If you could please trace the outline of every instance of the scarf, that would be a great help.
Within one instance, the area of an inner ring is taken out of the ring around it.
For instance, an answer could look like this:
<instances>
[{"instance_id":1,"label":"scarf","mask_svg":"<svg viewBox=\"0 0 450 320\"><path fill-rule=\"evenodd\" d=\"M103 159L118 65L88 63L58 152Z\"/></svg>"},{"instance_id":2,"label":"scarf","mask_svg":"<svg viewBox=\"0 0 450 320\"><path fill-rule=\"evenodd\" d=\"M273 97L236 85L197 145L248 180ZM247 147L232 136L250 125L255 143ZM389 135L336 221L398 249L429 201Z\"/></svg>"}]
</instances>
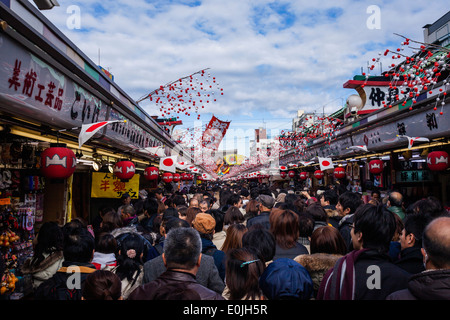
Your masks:
<instances>
[{"instance_id":1,"label":"scarf","mask_svg":"<svg viewBox=\"0 0 450 320\"><path fill-rule=\"evenodd\" d=\"M363 249L359 250L354 250L338 260L333 268L326 273L320 285L317 300L354 300L355 296L355 270L354 265L360 255L369 249Z\"/></svg>"}]
</instances>

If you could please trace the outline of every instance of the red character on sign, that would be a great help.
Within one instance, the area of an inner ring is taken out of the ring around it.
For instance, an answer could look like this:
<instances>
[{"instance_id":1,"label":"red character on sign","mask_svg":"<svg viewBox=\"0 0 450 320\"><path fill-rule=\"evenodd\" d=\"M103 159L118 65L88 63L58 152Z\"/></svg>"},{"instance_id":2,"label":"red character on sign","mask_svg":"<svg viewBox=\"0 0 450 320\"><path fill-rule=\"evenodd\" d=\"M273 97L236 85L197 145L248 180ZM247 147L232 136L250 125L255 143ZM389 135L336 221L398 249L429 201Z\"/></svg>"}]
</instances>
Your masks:
<instances>
[{"instance_id":1,"label":"red character on sign","mask_svg":"<svg viewBox=\"0 0 450 320\"><path fill-rule=\"evenodd\" d=\"M14 90L17 91L18 87L22 86L21 85L19 81L19 77L21 70L20 71L21 65L21 60L20 62L17 58L15 61L15 66L13 72L13 76L7 80L10 84L9 87L10 89L13 85L14 86Z\"/></svg>"}]
</instances>

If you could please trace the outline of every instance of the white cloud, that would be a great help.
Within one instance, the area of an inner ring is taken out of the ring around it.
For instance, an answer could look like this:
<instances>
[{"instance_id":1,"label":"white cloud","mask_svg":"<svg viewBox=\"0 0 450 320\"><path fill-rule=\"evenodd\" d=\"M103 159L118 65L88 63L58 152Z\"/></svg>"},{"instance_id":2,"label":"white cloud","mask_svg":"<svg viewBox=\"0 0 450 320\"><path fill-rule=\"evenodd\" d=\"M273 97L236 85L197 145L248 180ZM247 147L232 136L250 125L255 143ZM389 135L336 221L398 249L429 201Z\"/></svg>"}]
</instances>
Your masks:
<instances>
[{"instance_id":1,"label":"white cloud","mask_svg":"<svg viewBox=\"0 0 450 320\"><path fill-rule=\"evenodd\" d=\"M61 1L61 7L43 13L53 22L85 53L97 64L99 47L101 51L101 64L114 74L116 82L132 97L137 99L164 84L208 67L224 89L224 96L217 99L217 103L210 105L205 112L213 113L219 117L234 119L236 124L240 118L247 120L255 119L286 118L288 124L298 109L321 112L324 106L326 112L336 111L353 91L342 87L343 83L352 78L372 58L387 48L399 45L402 40L394 32L422 41L423 25L437 21L444 13L441 8L448 8L447 1L440 0L432 3L414 2L403 0L378 2L381 12L381 30L368 29L366 23L369 14L365 11L374 1L321 1L320 5L314 1L248 1L238 0L216 1L144 1ZM76 4L81 8L81 30L70 30L66 28L67 6ZM149 114L156 114L156 108L150 108L150 101L142 102Z\"/></svg>"}]
</instances>

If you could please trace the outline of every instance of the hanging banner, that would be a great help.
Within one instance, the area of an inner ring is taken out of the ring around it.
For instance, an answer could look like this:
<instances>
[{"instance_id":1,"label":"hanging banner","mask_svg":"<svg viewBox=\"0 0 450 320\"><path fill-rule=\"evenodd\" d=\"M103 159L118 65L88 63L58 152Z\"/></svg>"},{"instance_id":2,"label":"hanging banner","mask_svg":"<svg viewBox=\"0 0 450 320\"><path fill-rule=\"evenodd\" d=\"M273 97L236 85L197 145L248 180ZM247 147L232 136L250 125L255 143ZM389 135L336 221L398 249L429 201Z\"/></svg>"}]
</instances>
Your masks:
<instances>
[{"instance_id":1,"label":"hanging banner","mask_svg":"<svg viewBox=\"0 0 450 320\"><path fill-rule=\"evenodd\" d=\"M202 145L204 148L208 148L213 150L217 150L220 144L228 129L230 122L222 121L214 116L213 115L203 134L202 139Z\"/></svg>"},{"instance_id":2,"label":"hanging banner","mask_svg":"<svg viewBox=\"0 0 450 320\"><path fill-rule=\"evenodd\" d=\"M114 174L102 172L93 172L92 176L91 197L96 198L120 198L124 193L128 193L132 199L138 199L139 193L139 174L135 174L128 182L123 182L114 175Z\"/></svg>"}]
</instances>

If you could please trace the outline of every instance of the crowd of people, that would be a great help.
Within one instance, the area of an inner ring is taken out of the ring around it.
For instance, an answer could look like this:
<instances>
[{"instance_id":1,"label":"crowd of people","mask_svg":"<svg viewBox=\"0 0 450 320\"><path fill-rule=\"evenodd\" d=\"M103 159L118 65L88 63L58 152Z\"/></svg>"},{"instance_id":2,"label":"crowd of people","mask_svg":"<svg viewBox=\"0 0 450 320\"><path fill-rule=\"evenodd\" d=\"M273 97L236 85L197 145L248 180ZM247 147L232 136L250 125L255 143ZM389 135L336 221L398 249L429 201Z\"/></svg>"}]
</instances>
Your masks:
<instances>
[{"instance_id":1,"label":"crowd of people","mask_svg":"<svg viewBox=\"0 0 450 320\"><path fill-rule=\"evenodd\" d=\"M263 185L242 183L234 185L196 186L186 190L168 193L163 189L141 191L139 200L133 202L126 194L119 208L103 207L89 229L85 221L76 218L61 227L52 221L44 223L37 234L33 256L23 265L22 272L33 277L34 299L71 300L241 300L411 300L450 299L450 214L436 197L428 197L406 204L400 191L391 191L382 198L379 192L373 192L368 203L364 203L361 194L343 190L338 186L329 186L313 193L286 188L267 187Z\"/></svg>"}]
</instances>

